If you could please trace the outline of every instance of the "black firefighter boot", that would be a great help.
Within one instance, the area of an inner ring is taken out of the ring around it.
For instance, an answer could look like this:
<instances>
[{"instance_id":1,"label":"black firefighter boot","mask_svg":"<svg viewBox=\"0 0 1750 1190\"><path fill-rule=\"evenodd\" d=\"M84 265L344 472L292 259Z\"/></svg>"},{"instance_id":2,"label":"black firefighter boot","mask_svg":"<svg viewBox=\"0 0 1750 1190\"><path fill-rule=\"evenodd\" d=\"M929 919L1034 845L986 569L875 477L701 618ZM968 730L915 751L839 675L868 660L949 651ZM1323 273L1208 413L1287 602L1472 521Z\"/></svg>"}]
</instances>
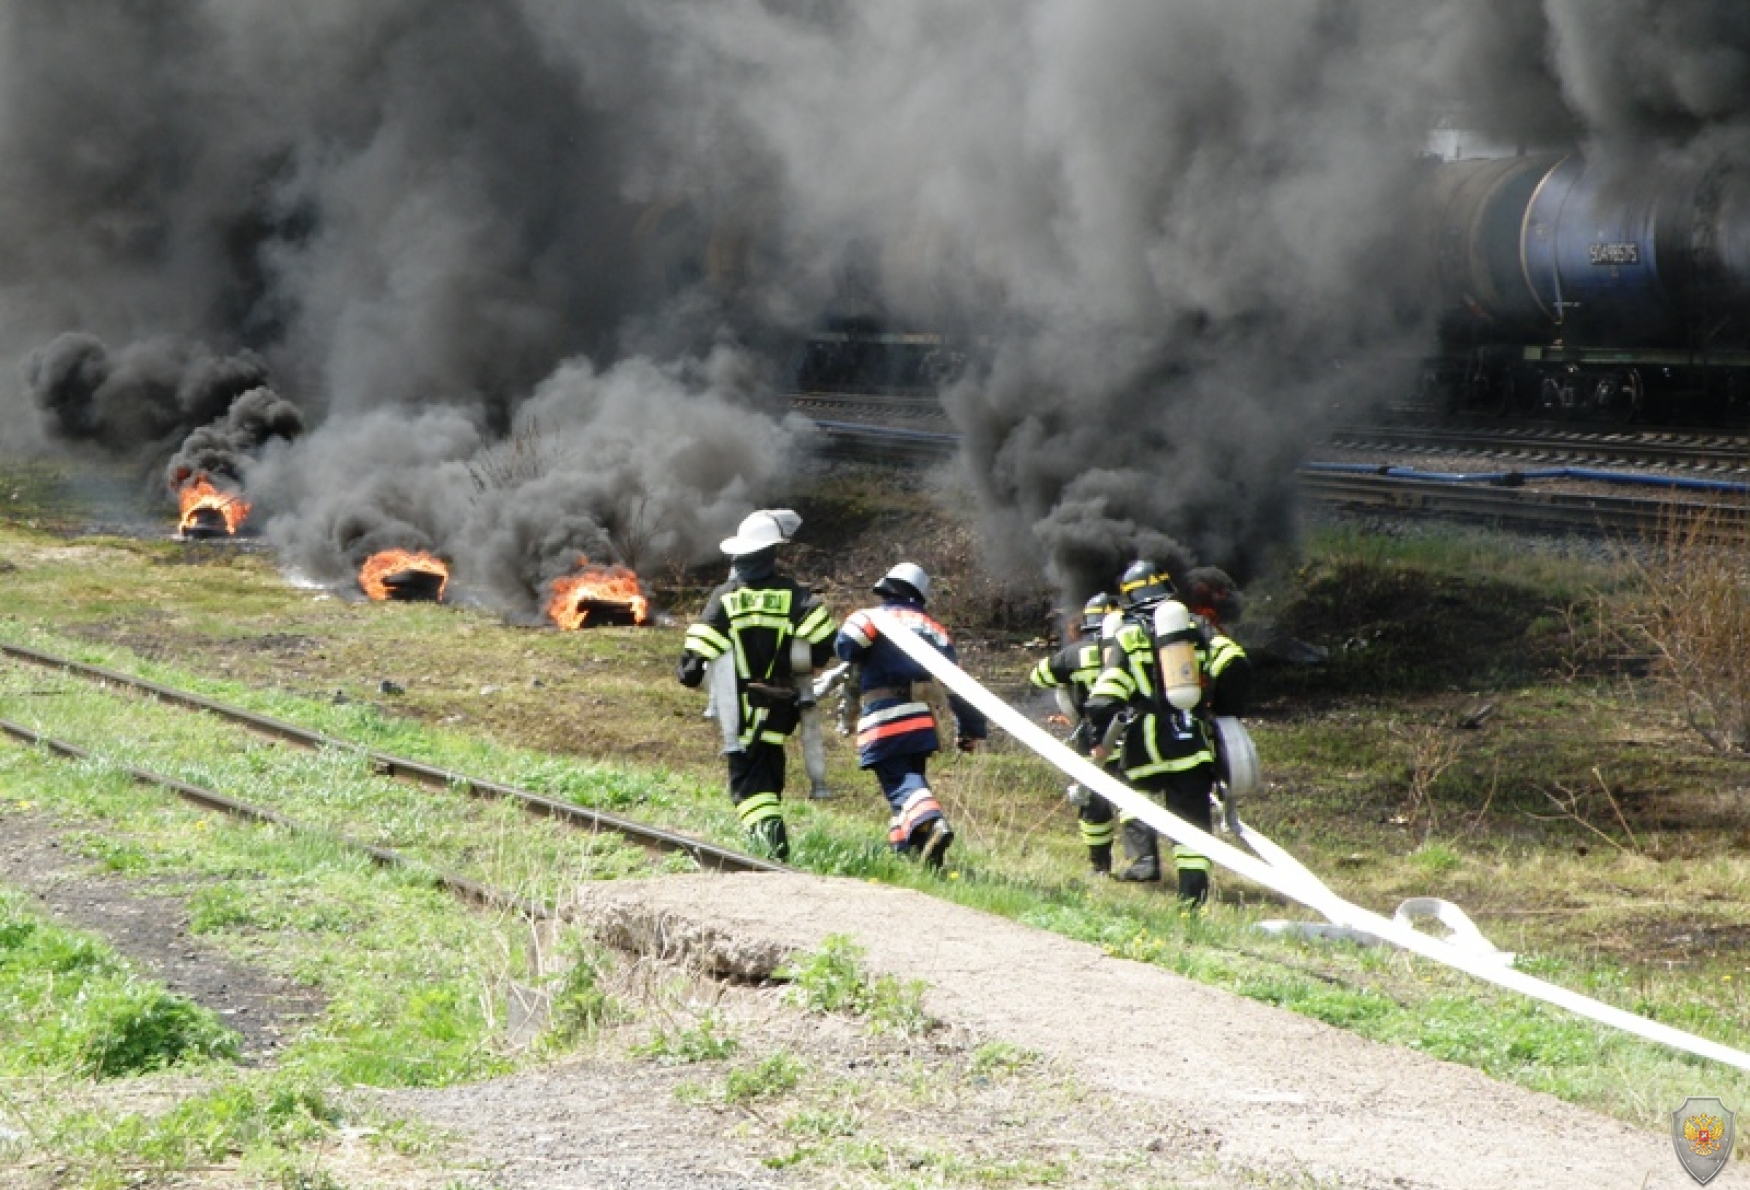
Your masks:
<instances>
[{"instance_id":1,"label":"black firefighter boot","mask_svg":"<svg viewBox=\"0 0 1750 1190\"><path fill-rule=\"evenodd\" d=\"M771 858L781 863L787 862L789 858L789 846L785 822L780 818L773 817L762 820L749 828L749 835L757 850L761 850Z\"/></svg>"},{"instance_id":2,"label":"black firefighter boot","mask_svg":"<svg viewBox=\"0 0 1750 1190\"><path fill-rule=\"evenodd\" d=\"M1114 879L1126 882L1158 882L1161 876L1156 833L1142 821L1133 819L1123 823L1122 834L1125 853L1130 862L1124 869L1114 874Z\"/></svg>"},{"instance_id":3,"label":"black firefighter boot","mask_svg":"<svg viewBox=\"0 0 1750 1190\"><path fill-rule=\"evenodd\" d=\"M1090 872L1094 875L1110 876L1112 869L1112 844L1109 842L1087 847Z\"/></svg>"},{"instance_id":4,"label":"black firefighter boot","mask_svg":"<svg viewBox=\"0 0 1750 1190\"><path fill-rule=\"evenodd\" d=\"M1210 890L1210 876L1208 872L1200 869L1180 869L1177 874L1178 892L1178 900L1188 908L1202 909L1208 901Z\"/></svg>"}]
</instances>

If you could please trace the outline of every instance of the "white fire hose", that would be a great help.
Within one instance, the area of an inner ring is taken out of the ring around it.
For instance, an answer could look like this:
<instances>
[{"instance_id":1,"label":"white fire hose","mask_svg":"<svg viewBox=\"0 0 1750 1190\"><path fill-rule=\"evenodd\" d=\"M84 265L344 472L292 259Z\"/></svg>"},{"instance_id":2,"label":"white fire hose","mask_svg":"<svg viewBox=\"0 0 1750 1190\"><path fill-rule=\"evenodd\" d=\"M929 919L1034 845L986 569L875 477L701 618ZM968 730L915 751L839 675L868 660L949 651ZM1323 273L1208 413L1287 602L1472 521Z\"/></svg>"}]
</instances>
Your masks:
<instances>
[{"instance_id":1,"label":"white fire hose","mask_svg":"<svg viewBox=\"0 0 1750 1190\"><path fill-rule=\"evenodd\" d=\"M1335 925L1376 937L1446 966L1642 1038L1749 1071L1750 1053L1659 1023L1527 975L1502 962L1501 956L1422 934L1410 924L1410 913L1398 919L1384 917L1343 900L1307 869L1251 828L1242 826L1242 838L1274 860L1267 863L1187 823L1073 751L934 650L932 646L878 608L866 612L879 631L942 684L1063 773L1179 844L1192 848L1239 875L1322 914Z\"/></svg>"}]
</instances>

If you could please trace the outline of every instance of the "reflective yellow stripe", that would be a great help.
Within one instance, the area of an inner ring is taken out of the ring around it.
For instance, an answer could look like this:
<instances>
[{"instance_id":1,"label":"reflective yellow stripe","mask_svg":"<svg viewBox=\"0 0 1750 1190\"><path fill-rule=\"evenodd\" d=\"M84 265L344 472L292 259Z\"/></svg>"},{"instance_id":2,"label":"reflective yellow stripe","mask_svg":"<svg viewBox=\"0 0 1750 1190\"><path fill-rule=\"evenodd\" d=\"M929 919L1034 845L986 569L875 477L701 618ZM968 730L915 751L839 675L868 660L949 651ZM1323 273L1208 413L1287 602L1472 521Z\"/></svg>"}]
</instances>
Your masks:
<instances>
[{"instance_id":1,"label":"reflective yellow stripe","mask_svg":"<svg viewBox=\"0 0 1750 1190\"><path fill-rule=\"evenodd\" d=\"M1108 699L1121 702L1128 702L1135 692L1135 685L1129 674L1122 670L1108 669L1102 673L1091 691L1092 697Z\"/></svg>"},{"instance_id":2,"label":"reflective yellow stripe","mask_svg":"<svg viewBox=\"0 0 1750 1190\"><path fill-rule=\"evenodd\" d=\"M819 605L810 612L795 629L797 635L815 644L825 640L833 634L834 626L830 615L824 605Z\"/></svg>"},{"instance_id":3,"label":"reflective yellow stripe","mask_svg":"<svg viewBox=\"0 0 1750 1190\"><path fill-rule=\"evenodd\" d=\"M1212 871L1212 863L1210 859L1183 845L1176 844L1174 850L1175 866L1178 871L1195 871L1208 872Z\"/></svg>"},{"instance_id":4,"label":"reflective yellow stripe","mask_svg":"<svg viewBox=\"0 0 1750 1190\"><path fill-rule=\"evenodd\" d=\"M1204 669L1211 677L1216 676L1235 660L1245 656L1243 651L1236 643L1221 637Z\"/></svg>"},{"instance_id":5,"label":"reflective yellow stripe","mask_svg":"<svg viewBox=\"0 0 1750 1190\"><path fill-rule=\"evenodd\" d=\"M1080 834L1084 844L1090 848L1110 844L1115 836L1115 828L1112 822L1097 824L1080 822Z\"/></svg>"},{"instance_id":6,"label":"reflective yellow stripe","mask_svg":"<svg viewBox=\"0 0 1750 1190\"><path fill-rule=\"evenodd\" d=\"M707 624L697 623L688 628L684 648L709 660L714 660L722 655L732 647L730 640Z\"/></svg>"},{"instance_id":7,"label":"reflective yellow stripe","mask_svg":"<svg viewBox=\"0 0 1750 1190\"><path fill-rule=\"evenodd\" d=\"M792 626L787 616L774 616L755 613L731 614L731 630L742 631L751 627L775 630L787 634Z\"/></svg>"},{"instance_id":8,"label":"reflective yellow stripe","mask_svg":"<svg viewBox=\"0 0 1750 1190\"><path fill-rule=\"evenodd\" d=\"M792 602L792 592L780 589L743 588L725 594L722 598L722 604L729 616L733 619L743 616L760 614L782 618L787 624Z\"/></svg>"},{"instance_id":9,"label":"reflective yellow stripe","mask_svg":"<svg viewBox=\"0 0 1750 1190\"><path fill-rule=\"evenodd\" d=\"M1063 685L1058 680L1051 667L1050 658L1038 662L1029 675L1029 680L1032 685L1044 688L1054 688Z\"/></svg>"},{"instance_id":10,"label":"reflective yellow stripe","mask_svg":"<svg viewBox=\"0 0 1750 1190\"><path fill-rule=\"evenodd\" d=\"M738 739L744 747L753 742L760 734L760 730L767 716L767 708L754 708L744 693L741 698L741 721L744 727Z\"/></svg>"},{"instance_id":11,"label":"reflective yellow stripe","mask_svg":"<svg viewBox=\"0 0 1750 1190\"><path fill-rule=\"evenodd\" d=\"M737 812L744 827L751 828L764 821L781 817L780 799L776 793L759 793L749 796L737 805Z\"/></svg>"},{"instance_id":12,"label":"reflective yellow stripe","mask_svg":"<svg viewBox=\"0 0 1750 1190\"><path fill-rule=\"evenodd\" d=\"M1205 764L1214 764L1213 754L1206 748L1180 758L1162 759L1150 740L1151 763L1125 768L1126 778L1135 779L1165 773L1189 771Z\"/></svg>"}]
</instances>

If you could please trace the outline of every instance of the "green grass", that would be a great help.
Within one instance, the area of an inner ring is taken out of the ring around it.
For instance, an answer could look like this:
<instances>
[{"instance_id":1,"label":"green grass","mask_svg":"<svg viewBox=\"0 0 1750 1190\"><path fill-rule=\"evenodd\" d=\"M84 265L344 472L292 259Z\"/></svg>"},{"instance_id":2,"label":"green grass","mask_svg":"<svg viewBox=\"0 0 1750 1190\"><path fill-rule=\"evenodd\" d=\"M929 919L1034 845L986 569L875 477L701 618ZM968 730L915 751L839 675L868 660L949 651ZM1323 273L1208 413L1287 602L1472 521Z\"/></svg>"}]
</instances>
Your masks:
<instances>
[{"instance_id":1,"label":"green grass","mask_svg":"<svg viewBox=\"0 0 1750 1190\"><path fill-rule=\"evenodd\" d=\"M872 1030L891 1030L910 1035L926 1033L934 1024L921 1005L927 988L923 980L901 980L889 975L872 976L863 969L864 950L846 935L830 935L818 952L798 957L777 974L790 982L791 1001L812 1012L849 1014L867 1019Z\"/></svg>"},{"instance_id":2,"label":"green grass","mask_svg":"<svg viewBox=\"0 0 1750 1190\"><path fill-rule=\"evenodd\" d=\"M27 911L20 896L0 890L0 1075L62 1073L102 1080L147 1074L188 1064L235 1059L238 1053L237 1037L209 1011L139 976L98 938L61 928Z\"/></svg>"},{"instance_id":3,"label":"green grass","mask_svg":"<svg viewBox=\"0 0 1750 1190\"><path fill-rule=\"evenodd\" d=\"M1353 900L1387 911L1404 896L1433 894L1459 902L1524 968L1614 1004L1730 1043L1746 1034L1750 887L1743 764L1687 748L1676 716L1630 687L1558 676L1565 608L1621 580L1610 568L1557 553L1508 554L1477 534L1415 534L1387 540L1339 532L1314 536L1301 571L1253 586L1252 618L1278 617L1335 649L1338 661L1321 674L1267 675L1265 712L1251 723L1271 784L1241 810ZM10 745L0 750L0 814L53 814L94 861L184 896L202 939L328 995L330 1008L289 1044L272 1074L227 1071L169 1112L34 1113L32 1132L100 1185L107 1169L148 1153L167 1166L241 1149L289 1162L297 1143L346 1121L329 1093L339 1086L430 1086L489 1076L585 1044L634 1010L611 995L611 963L581 950L560 976L534 977L521 924L462 909L428 884L429 869L445 868L549 902L577 883L688 867L527 818L512 807L386 782L350 752L292 755L196 717L19 664L0 664L0 713L92 747L101 759L74 766ZM740 836L698 698L669 677L679 630L564 635L500 623L457 607L364 605L290 586L259 555L116 538L60 542L40 529L79 521L50 471L20 473L40 528L0 528L0 567L8 587L0 638L125 670L371 746L738 845ZM1235 879L1217 879L1223 901L1201 918L1138 890L1086 880L1060 777L1000 740L985 755L942 759L933 772L959 835L946 878L936 879L885 850L885 809L841 742L831 749L836 802L787 802L797 867L912 887L1053 931L1388 1042L1464 1063L1654 1128L1700 1082L1732 1103L1749 1097L1750 1078L1628 1039L1385 950L1267 938L1254 925L1290 911ZM732 1066L695 1090L702 1103L778 1101L799 1162L854 1165L882 1147L861 1133L859 1100L818 1091L819 1072L787 1070L778 1053L751 1059L724 1024L709 1018L657 1027L641 1058ZM803 1008L849 1015L904 1038L927 1030L919 989L864 972L859 954L841 945L801 961L793 985ZM318 828L303 838L216 821L127 781L118 765L143 765L265 804ZM1427 636L1439 662L1418 675L1389 611L1443 589L1475 596L1494 636L1466 635L1464 617ZM528 1054L504 1046L505 985L533 981L551 995L552 1032ZM984 1177L923 1146L892 1185ZM335 843L339 833L404 850L426 869L384 873ZM1019 697L1032 653L994 651L977 659L998 690ZM75 1077L76 1065L8 1043L19 1077ZM1001 1079L1029 1064L999 1047L973 1059L968 1079ZM1454 724L1482 701L1497 707L1480 732ZM1017 1167L991 1177L1049 1181L1053 1169Z\"/></svg>"}]
</instances>

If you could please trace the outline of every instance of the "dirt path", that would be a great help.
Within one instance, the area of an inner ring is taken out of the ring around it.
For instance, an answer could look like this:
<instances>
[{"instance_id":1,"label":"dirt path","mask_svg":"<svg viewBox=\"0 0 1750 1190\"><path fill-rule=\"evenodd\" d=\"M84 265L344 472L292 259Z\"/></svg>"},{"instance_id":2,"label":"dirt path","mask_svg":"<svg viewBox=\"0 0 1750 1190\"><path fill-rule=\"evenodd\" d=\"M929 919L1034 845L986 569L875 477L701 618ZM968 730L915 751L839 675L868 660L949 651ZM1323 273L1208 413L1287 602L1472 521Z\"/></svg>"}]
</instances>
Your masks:
<instances>
[{"instance_id":1,"label":"dirt path","mask_svg":"<svg viewBox=\"0 0 1750 1190\"><path fill-rule=\"evenodd\" d=\"M773 988L721 982L705 989L739 1014L737 1024L827 1066L866 1071L920 1060L936 1079L952 1078L953 1052L990 1039L1042 1055L1052 1071L1028 1101L956 1091L918 1124L918 1144L970 1156L1036 1151L1080 1167L1057 1183L1072 1186L1330 1186L1430 1190L1610 1190L1679 1190L1694 1184L1678 1165L1669 1139L1402 1049L1395 1049L1031 928L906 890L844 879L781 874L675 876L581 888L573 914L606 943L658 961L758 979L793 953L818 950L829 935L848 935L863 948L870 971L927 983L926 1006L951 1039L913 1052L876 1051L857 1024L798 1015ZM462 1138L442 1171L404 1169L387 1175L333 1153L324 1164L348 1185L515 1187L522 1190L814 1187L834 1179L808 1166L770 1170L761 1161L792 1146L769 1121L707 1105L681 1106L676 1090L699 1071L604 1055L511 1078L435 1091L370 1094L393 1113L418 1114ZM281 1032L320 1007L307 992L226 959L187 935L183 906L137 881L95 871L51 824L32 815L9 815L0 842L0 881L30 890L53 916L100 932L173 988L226 1014L258 1059L270 1055ZM1750 1170L1734 1162L1709 1187L1750 1187ZM1062 1074L1066 1091L1056 1099L1050 1081Z\"/></svg>"},{"instance_id":2,"label":"dirt path","mask_svg":"<svg viewBox=\"0 0 1750 1190\"><path fill-rule=\"evenodd\" d=\"M42 912L62 923L102 935L115 949L171 991L210 1008L242 1038L243 1059L250 1064L269 1061L286 1036L325 1009L323 998L307 989L231 958L188 932L188 910L183 898L166 893L151 881L103 872L97 864L77 853L75 836L42 815L13 811L6 814L0 830L0 884L29 892Z\"/></svg>"},{"instance_id":3,"label":"dirt path","mask_svg":"<svg viewBox=\"0 0 1750 1190\"><path fill-rule=\"evenodd\" d=\"M1532 1185L1547 1190L1692 1187L1666 1135L1646 1133L1548 1097L1492 1081L1476 1071L1370 1042L1299 1016L1193 983L1157 968L1105 956L1099 949L910 892L854 881L790 875L698 876L591 886L580 893L579 913L605 936L624 946L757 964L776 949L815 950L829 934L848 934L864 947L875 971L929 981L928 1009L953 1025L1039 1051L1073 1069L1083 1083L1147 1112L1164 1111L1186 1156L1255 1177L1309 1177L1342 1185L1480 1190ZM1728 1166L1712 1187L1750 1186L1750 1169Z\"/></svg>"}]
</instances>

